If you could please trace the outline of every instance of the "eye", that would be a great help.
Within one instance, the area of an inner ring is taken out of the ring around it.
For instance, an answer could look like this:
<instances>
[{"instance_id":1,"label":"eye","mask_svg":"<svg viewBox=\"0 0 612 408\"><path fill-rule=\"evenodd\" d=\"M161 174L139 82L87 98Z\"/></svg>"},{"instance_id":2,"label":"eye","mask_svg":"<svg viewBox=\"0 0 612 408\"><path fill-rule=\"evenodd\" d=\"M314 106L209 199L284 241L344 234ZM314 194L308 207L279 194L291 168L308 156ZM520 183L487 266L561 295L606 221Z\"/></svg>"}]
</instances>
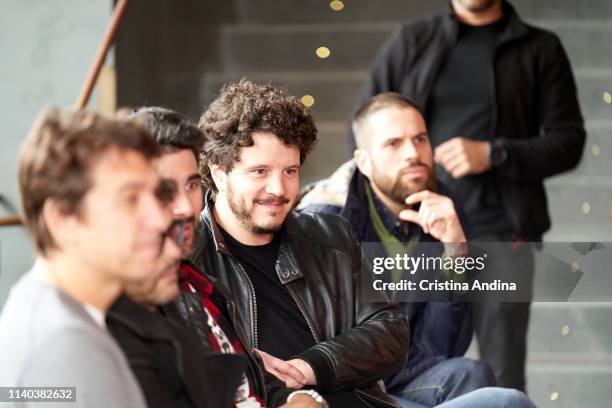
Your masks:
<instances>
[{"instance_id":1,"label":"eye","mask_svg":"<svg viewBox=\"0 0 612 408\"><path fill-rule=\"evenodd\" d=\"M399 139L391 139L385 143L385 146L388 147L394 148L398 146L399 146L400 143Z\"/></svg>"},{"instance_id":2,"label":"eye","mask_svg":"<svg viewBox=\"0 0 612 408\"><path fill-rule=\"evenodd\" d=\"M298 168L292 168L285 170L285 173L290 176L294 176L298 174L299 172Z\"/></svg>"},{"instance_id":3,"label":"eye","mask_svg":"<svg viewBox=\"0 0 612 408\"><path fill-rule=\"evenodd\" d=\"M263 168L260 168L252 170L252 174L256 175L257 176L263 176L267 174L267 170Z\"/></svg>"},{"instance_id":4,"label":"eye","mask_svg":"<svg viewBox=\"0 0 612 408\"><path fill-rule=\"evenodd\" d=\"M414 139L416 143L423 143L427 141L428 139L429 138L425 135L419 135L414 138Z\"/></svg>"},{"instance_id":5,"label":"eye","mask_svg":"<svg viewBox=\"0 0 612 408\"><path fill-rule=\"evenodd\" d=\"M124 200L125 204L129 207L135 207L138 202L139 198L139 194L136 192L132 192L130 193L129 193L124 196Z\"/></svg>"},{"instance_id":6,"label":"eye","mask_svg":"<svg viewBox=\"0 0 612 408\"><path fill-rule=\"evenodd\" d=\"M191 180L189 181L188 181L185 187L187 191L191 191L197 189L201 187L201 182L198 180Z\"/></svg>"}]
</instances>

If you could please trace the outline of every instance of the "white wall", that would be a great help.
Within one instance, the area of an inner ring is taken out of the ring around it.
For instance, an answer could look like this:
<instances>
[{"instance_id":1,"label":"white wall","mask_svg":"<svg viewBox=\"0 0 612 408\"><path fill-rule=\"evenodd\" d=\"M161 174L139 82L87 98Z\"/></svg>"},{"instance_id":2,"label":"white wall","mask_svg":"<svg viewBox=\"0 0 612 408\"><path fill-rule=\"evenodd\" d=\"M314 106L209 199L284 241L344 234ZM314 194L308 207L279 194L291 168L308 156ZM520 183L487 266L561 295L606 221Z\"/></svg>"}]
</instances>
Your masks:
<instances>
[{"instance_id":1,"label":"white wall","mask_svg":"<svg viewBox=\"0 0 612 408\"><path fill-rule=\"evenodd\" d=\"M0 0L0 193L9 200L15 207L19 207L17 181L17 154L19 147L33 120L42 107L49 105L67 107L72 105L77 97L90 64L96 52L112 10L112 0ZM0 227L0 307L4 302L11 286L32 263L33 250L26 232L22 227ZM0 205L0 215L7 215L8 211Z\"/></svg>"}]
</instances>

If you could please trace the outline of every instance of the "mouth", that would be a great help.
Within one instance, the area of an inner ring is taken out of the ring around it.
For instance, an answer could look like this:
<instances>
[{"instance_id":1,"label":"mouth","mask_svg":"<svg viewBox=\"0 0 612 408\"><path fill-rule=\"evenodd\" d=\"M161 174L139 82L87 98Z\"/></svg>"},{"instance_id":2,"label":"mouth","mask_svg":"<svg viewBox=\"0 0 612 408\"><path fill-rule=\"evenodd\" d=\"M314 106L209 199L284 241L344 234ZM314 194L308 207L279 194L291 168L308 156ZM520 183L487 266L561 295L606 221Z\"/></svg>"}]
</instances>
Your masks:
<instances>
[{"instance_id":1,"label":"mouth","mask_svg":"<svg viewBox=\"0 0 612 408\"><path fill-rule=\"evenodd\" d=\"M191 240L194 234L195 229L195 225L192 223L185 223L183 229L183 233L184 241L186 241Z\"/></svg>"},{"instance_id":2,"label":"mouth","mask_svg":"<svg viewBox=\"0 0 612 408\"><path fill-rule=\"evenodd\" d=\"M402 176L406 176L410 178L419 178L426 177L428 174L428 169L426 166L422 165L417 165L404 169L401 173Z\"/></svg>"},{"instance_id":3,"label":"mouth","mask_svg":"<svg viewBox=\"0 0 612 408\"><path fill-rule=\"evenodd\" d=\"M275 210L279 210L283 208L288 204L288 200L268 200L264 201L260 200L256 200L254 203L261 206L271 209Z\"/></svg>"},{"instance_id":4,"label":"mouth","mask_svg":"<svg viewBox=\"0 0 612 408\"><path fill-rule=\"evenodd\" d=\"M178 270L179 266L178 262L171 262L162 270L160 278L164 280L169 282L173 282L178 280Z\"/></svg>"}]
</instances>

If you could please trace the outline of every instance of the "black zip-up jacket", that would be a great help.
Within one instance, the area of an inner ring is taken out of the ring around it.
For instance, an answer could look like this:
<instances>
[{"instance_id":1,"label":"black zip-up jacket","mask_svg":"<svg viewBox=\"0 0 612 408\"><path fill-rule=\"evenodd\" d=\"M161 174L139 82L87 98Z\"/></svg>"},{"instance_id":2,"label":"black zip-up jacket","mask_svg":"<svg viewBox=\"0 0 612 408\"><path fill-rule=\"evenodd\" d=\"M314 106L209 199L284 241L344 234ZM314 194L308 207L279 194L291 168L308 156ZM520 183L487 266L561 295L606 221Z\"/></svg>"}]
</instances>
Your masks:
<instances>
[{"instance_id":1,"label":"black zip-up jacket","mask_svg":"<svg viewBox=\"0 0 612 408\"><path fill-rule=\"evenodd\" d=\"M208 279L214 287L211 298L217 306L225 311L230 323L242 345L248 361L246 373L255 393L264 400L267 407L273 408L285 404L288 396L294 389L286 388L284 383L279 380L273 375L263 371L263 363L257 354L246 345L245 341L248 337L243 329L247 326L243 323L234 303L221 285L217 278L211 276L189 261L183 260L189 264ZM202 295L197 292L185 292L181 291L175 302L163 307L164 314L171 320L179 321L194 330L200 342L206 350L213 350L210 341L210 328L207 322L207 316L202 303Z\"/></svg>"},{"instance_id":2,"label":"black zip-up jacket","mask_svg":"<svg viewBox=\"0 0 612 408\"><path fill-rule=\"evenodd\" d=\"M329 394L341 390L351 390L371 406L397 406L393 399L385 393L379 381L393 374L405 365L409 349L409 326L406 318L397 304L385 302L368 302L363 298L362 285L370 286L372 274L347 221L332 214L303 214L291 213L285 220L276 268L279 280L289 292L308 325L316 345L297 356L310 364L316 374L318 390ZM248 334L243 343L249 350L258 346L257 329L257 301L252 283L241 265L228 250L213 216L211 193L206 194L206 205L201 215L200 234L193 257L195 264L218 279L230 293L242 319L238 319L244 326L240 332Z\"/></svg>"},{"instance_id":3,"label":"black zip-up jacket","mask_svg":"<svg viewBox=\"0 0 612 408\"><path fill-rule=\"evenodd\" d=\"M551 227L543 179L573 168L578 164L582 154L586 135L577 96L576 87L569 60L559 39L554 33L524 23L509 3L504 1L503 6L507 22L499 37L490 73L492 93L492 137L506 149L509 157L502 166L492 169L499 184L503 204L516 232L527 239L536 239ZM358 107L371 97L382 92L397 92L414 100L422 109L426 108L438 74L447 55L457 41L459 22L452 11L402 25L382 48L372 68L370 78L358 103ZM356 146L349 126L349 145L351 153Z\"/></svg>"},{"instance_id":4,"label":"black zip-up jacket","mask_svg":"<svg viewBox=\"0 0 612 408\"><path fill-rule=\"evenodd\" d=\"M240 355L224 354L207 350L190 328L159 313L150 311L122 295L109 310L106 320L108 329L122 349L139 384L150 408L219 408L232 406L235 394L247 366L246 358Z\"/></svg>"}]
</instances>

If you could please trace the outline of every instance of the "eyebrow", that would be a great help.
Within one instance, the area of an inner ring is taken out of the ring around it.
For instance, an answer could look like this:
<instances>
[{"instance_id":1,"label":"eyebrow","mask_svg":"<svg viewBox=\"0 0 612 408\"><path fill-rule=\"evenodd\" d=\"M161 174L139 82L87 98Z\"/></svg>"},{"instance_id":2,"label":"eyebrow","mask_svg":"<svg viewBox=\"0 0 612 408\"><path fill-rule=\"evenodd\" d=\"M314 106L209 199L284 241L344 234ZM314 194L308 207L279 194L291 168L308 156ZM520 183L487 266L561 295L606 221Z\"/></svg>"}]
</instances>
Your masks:
<instances>
[{"instance_id":1,"label":"eyebrow","mask_svg":"<svg viewBox=\"0 0 612 408\"><path fill-rule=\"evenodd\" d=\"M194 173L188 177L187 182L190 182L194 180L200 180L201 178L200 174L196 173Z\"/></svg>"},{"instance_id":2,"label":"eyebrow","mask_svg":"<svg viewBox=\"0 0 612 408\"><path fill-rule=\"evenodd\" d=\"M255 165L247 166L245 170L248 171L249 171L260 168L270 168L274 166L272 165L261 164L257 164ZM297 167L297 168L301 167L301 164L299 163L295 163L297 164L291 164L283 168L285 169L289 168L293 168Z\"/></svg>"},{"instance_id":3,"label":"eyebrow","mask_svg":"<svg viewBox=\"0 0 612 408\"><path fill-rule=\"evenodd\" d=\"M391 140L403 139L404 137L405 136L397 135L395 136L390 136L386 138L382 141L382 143L386 143ZM410 136L410 139L417 138L415 137L425 136L429 137L429 136L428 132L421 132Z\"/></svg>"},{"instance_id":4,"label":"eyebrow","mask_svg":"<svg viewBox=\"0 0 612 408\"><path fill-rule=\"evenodd\" d=\"M134 182L129 182L121 186L119 190L121 192L126 192L132 190L141 190L145 188L146 188L147 184L143 182L139 182L133 181Z\"/></svg>"}]
</instances>

